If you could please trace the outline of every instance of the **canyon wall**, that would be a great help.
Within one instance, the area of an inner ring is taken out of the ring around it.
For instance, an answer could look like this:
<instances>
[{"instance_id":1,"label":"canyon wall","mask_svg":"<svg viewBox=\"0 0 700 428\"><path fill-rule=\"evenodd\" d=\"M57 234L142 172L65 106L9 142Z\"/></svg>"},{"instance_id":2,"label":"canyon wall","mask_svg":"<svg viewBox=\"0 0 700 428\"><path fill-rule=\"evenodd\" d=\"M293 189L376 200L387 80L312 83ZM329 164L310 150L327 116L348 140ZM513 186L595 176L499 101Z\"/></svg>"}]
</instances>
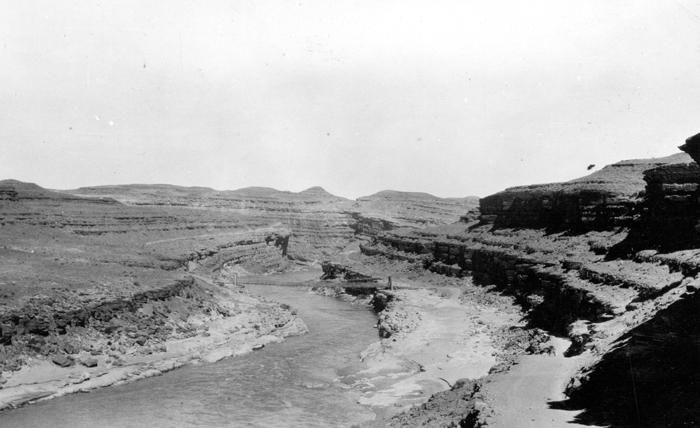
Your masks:
<instances>
[{"instance_id":1,"label":"canyon wall","mask_svg":"<svg viewBox=\"0 0 700 428\"><path fill-rule=\"evenodd\" d=\"M248 271L261 273L285 269L288 263L290 231L282 226L258 227L259 221L210 209L175 206L128 206L108 197L84 197L46 190L34 184L8 180L0 182L0 191L5 197L0 200L0 329L0 371L15 371L33 358L55 358L58 364L71 364L81 352L99 357L134 348L138 354L160 351L164 341L203 333L206 327L191 320L233 317L235 311L222 307L215 296L218 289L206 290L195 282L192 275L220 276L223 264L234 263Z\"/></svg>"},{"instance_id":2,"label":"canyon wall","mask_svg":"<svg viewBox=\"0 0 700 428\"><path fill-rule=\"evenodd\" d=\"M146 207L192 207L229 213L236 218L245 218L252 228L273 225L281 226L291 231L288 257L302 261L321 261L332 257L357 238L364 239L379 232L405 226L420 228L455 222L477 204L477 198L440 198L424 193L385 191L353 201L332 195L318 186L297 193L267 188L255 187L229 191L217 191L209 188L162 185L124 185L89 187L72 190L71 194L115 199L127 205Z\"/></svg>"},{"instance_id":3,"label":"canyon wall","mask_svg":"<svg viewBox=\"0 0 700 428\"><path fill-rule=\"evenodd\" d=\"M354 202L334 196L317 187L296 193L264 188L251 188L229 191L161 185L103 186L64 192L48 190L34 184L8 180L0 182L0 259L2 263L0 283L0 369L12 371L25 365L30 359L59 357L61 364L73 362L79 353L113 354L135 347L144 352L156 352L165 340L204 332L190 320L234 316L216 304L219 288L205 289L192 278L207 277L225 286L228 273L261 274L285 270L298 261L321 261L382 230L390 230L401 225L421 226L457 219L464 213L464 202L389 191L366 202ZM412 215L410 206L420 200L439 201L437 209L425 204ZM371 205L371 209L363 210L364 203Z\"/></svg>"},{"instance_id":4,"label":"canyon wall","mask_svg":"<svg viewBox=\"0 0 700 428\"><path fill-rule=\"evenodd\" d=\"M700 167L685 153L659 159L624 161L604 168L588 177L563 183L512 188L480 200L480 219L418 230L403 228L380 231L360 249L365 256L388 258L424 268L443 275L471 278L473 282L513 296L527 312L528 325L571 339L565 356L584 355L588 362L568 386L569 399L551 406L573 410L584 410L575 421L586 424L622 426L680 426L700 419L697 398L700 393L695 368L700 362L696 316L700 309L697 299L700 238ZM691 154L700 154L697 141L683 147Z\"/></svg>"},{"instance_id":5,"label":"canyon wall","mask_svg":"<svg viewBox=\"0 0 700 428\"><path fill-rule=\"evenodd\" d=\"M624 161L607 166L588 176L562 183L515 187L481 199L480 204L481 218L482 222L492 224L496 227L513 228L545 228L551 231L567 231L583 232L594 230L606 230L619 226L629 227L638 211L645 186L643 175L644 171L658 166L687 163L692 160L688 155L681 153L664 158L632 160Z\"/></svg>"},{"instance_id":6,"label":"canyon wall","mask_svg":"<svg viewBox=\"0 0 700 428\"><path fill-rule=\"evenodd\" d=\"M665 308L658 311L652 318L622 335L611 350L603 355L599 361L571 382L567 391L570 398L560 405L565 408L585 409L576 418L576 422L599 425L628 426L694 426L700 418L700 408L697 400L700 395L700 375L696 367L700 359L700 295L693 289Z\"/></svg>"}]
</instances>

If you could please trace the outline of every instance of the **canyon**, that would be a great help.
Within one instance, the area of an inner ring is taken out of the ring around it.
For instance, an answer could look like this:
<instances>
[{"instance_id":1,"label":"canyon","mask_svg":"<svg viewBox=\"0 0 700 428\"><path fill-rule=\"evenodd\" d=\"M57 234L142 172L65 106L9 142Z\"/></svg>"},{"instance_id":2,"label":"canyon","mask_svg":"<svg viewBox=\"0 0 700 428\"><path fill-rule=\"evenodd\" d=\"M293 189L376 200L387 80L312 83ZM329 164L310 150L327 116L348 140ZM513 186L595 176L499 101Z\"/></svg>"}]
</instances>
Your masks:
<instances>
[{"instance_id":1,"label":"canyon","mask_svg":"<svg viewBox=\"0 0 700 428\"><path fill-rule=\"evenodd\" d=\"M700 151L699 137L689 137L681 152L664 158L625 160L568 182L510 188L483 198L440 198L424 193L384 191L354 200L334 196L318 186L297 193L257 187L229 191L167 185L113 185L59 191L13 180L0 181L0 371L0 407L9 408L66 394L149 377L193 362L208 363L242 354L308 331L303 321L288 304L250 295L244 283L308 286L314 292L368 305L377 315L377 340L357 357L364 369L338 375L377 416L360 426L691 426L699 421L697 365L700 355L697 321L700 262L700 168L695 159Z\"/></svg>"}]
</instances>

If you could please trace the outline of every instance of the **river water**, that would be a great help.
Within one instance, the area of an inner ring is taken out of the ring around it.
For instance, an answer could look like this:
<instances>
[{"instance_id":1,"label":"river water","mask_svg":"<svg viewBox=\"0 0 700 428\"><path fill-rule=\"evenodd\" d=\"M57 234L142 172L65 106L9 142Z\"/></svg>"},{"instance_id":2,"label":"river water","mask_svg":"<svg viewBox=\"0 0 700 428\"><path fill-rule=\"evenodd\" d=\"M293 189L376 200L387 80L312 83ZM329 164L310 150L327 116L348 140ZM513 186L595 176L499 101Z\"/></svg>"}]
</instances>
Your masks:
<instances>
[{"instance_id":1,"label":"river water","mask_svg":"<svg viewBox=\"0 0 700 428\"><path fill-rule=\"evenodd\" d=\"M351 371L359 365L359 353L377 339L376 318L366 307L312 294L302 288L275 286L249 286L250 291L290 305L296 309L309 328L310 334L292 338L240 357L226 359L216 363L185 367L151 378L120 386L110 387L84 394L73 394L0 414L0 427L153 427L198 426L319 427L348 426L374 418L374 413L356 403L356 393L337 381L338 373Z\"/></svg>"}]
</instances>

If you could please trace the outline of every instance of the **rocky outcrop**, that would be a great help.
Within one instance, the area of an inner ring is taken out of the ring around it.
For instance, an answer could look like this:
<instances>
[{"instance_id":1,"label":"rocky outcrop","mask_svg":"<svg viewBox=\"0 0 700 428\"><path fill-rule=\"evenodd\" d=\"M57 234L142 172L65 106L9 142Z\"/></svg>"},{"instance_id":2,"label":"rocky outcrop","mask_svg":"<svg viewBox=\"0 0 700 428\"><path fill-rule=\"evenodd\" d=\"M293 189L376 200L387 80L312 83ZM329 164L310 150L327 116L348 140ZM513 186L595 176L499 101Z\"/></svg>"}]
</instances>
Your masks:
<instances>
[{"instance_id":1,"label":"rocky outcrop","mask_svg":"<svg viewBox=\"0 0 700 428\"><path fill-rule=\"evenodd\" d=\"M42 340L20 338L33 336L44 337L63 335L70 329L92 327L104 333L110 333L127 323L125 315L134 314L144 305L167 300L177 296L194 295L193 282L191 278L178 281L169 286L145 291L132 295L114 296L108 300L98 295L90 295L77 299L69 295L39 296L32 297L21 307L3 307L0 313L0 345L7 346L28 340L30 345L41 345ZM155 340L161 324L147 317L136 317L133 321L139 323L139 330ZM51 352L45 349L34 349L38 352Z\"/></svg>"},{"instance_id":2,"label":"rocky outcrop","mask_svg":"<svg viewBox=\"0 0 700 428\"><path fill-rule=\"evenodd\" d=\"M572 193L561 191L553 191L547 188L533 187L524 189L510 189L500 194L493 195L482 199L481 210L481 221L493 221L494 226L501 228L546 228L553 231L570 230L574 231L605 230L616 227L629 225L633 217L637 203L637 197L623 196L607 190L578 190Z\"/></svg>"},{"instance_id":3,"label":"rocky outcrop","mask_svg":"<svg viewBox=\"0 0 700 428\"><path fill-rule=\"evenodd\" d=\"M620 426L688 426L700 420L697 398L700 393L695 380L698 353L696 323L699 301L695 277L700 271L697 252L700 247L700 168L686 153L660 159L625 161L605 168L589 176L566 183L511 188L481 200L479 225L469 222L419 230L395 229L379 233L360 249L365 255L405 261L443 275L465 277L492 290L509 294L526 310L529 325L571 339L566 357L583 354L591 361L566 389L571 399L553 406L583 411L576 421L585 424ZM437 418L443 409L423 407L402 415ZM700 153L698 136L693 136L682 148L695 157Z\"/></svg>"},{"instance_id":4,"label":"rocky outcrop","mask_svg":"<svg viewBox=\"0 0 700 428\"><path fill-rule=\"evenodd\" d=\"M651 169L645 173L645 179L647 183L644 207L639 223L635 227L633 237L643 240L646 248L656 248L666 250L673 250L697 247L700 242L700 166L694 163L672 165Z\"/></svg>"},{"instance_id":5,"label":"rocky outcrop","mask_svg":"<svg viewBox=\"0 0 700 428\"><path fill-rule=\"evenodd\" d=\"M700 133L686 139L685 144L679 147L684 152L688 153L697 164L700 164Z\"/></svg>"},{"instance_id":6,"label":"rocky outcrop","mask_svg":"<svg viewBox=\"0 0 700 428\"><path fill-rule=\"evenodd\" d=\"M602 356L600 361L570 383L567 392L570 399L562 403L557 403L557 407L573 409L585 409L574 420L587 425L637 426L694 426L700 419L698 400L700 393L700 376L697 369L700 359L700 293L693 291L659 312L651 319L620 337L611 351Z\"/></svg>"},{"instance_id":7,"label":"rocky outcrop","mask_svg":"<svg viewBox=\"0 0 700 428\"><path fill-rule=\"evenodd\" d=\"M483 397L480 393L481 386L478 381L463 379L456 382L454 386L448 390L433 395L426 403L416 406L405 412L393 417L383 425L392 428L405 427L433 426L475 428L484 426L479 415L480 410L486 407Z\"/></svg>"},{"instance_id":8,"label":"rocky outcrop","mask_svg":"<svg viewBox=\"0 0 700 428\"><path fill-rule=\"evenodd\" d=\"M376 235L382 232L394 229L401 226L397 223L389 219L379 217L375 217L358 212L348 212L353 221L351 225L356 235L361 235L371 237Z\"/></svg>"},{"instance_id":9,"label":"rocky outcrop","mask_svg":"<svg viewBox=\"0 0 700 428\"><path fill-rule=\"evenodd\" d=\"M600 266L603 257L589 254L590 263L582 259L575 263L576 256L561 252L548 241L545 235L519 235L516 230L494 237L485 226L470 231L461 236L436 234L431 236L426 233L388 233L378 236L374 244L360 247L365 255L380 254L389 258L417 262L430 271L449 276L471 276L476 284L494 285L500 290L516 297L517 301L530 312L528 316L531 324L566 336L569 323L581 319L598 322L609 318L624 311L624 307L633 299L659 292L663 284L669 288L681 278L674 278L671 282L645 281L643 276L627 275L606 265ZM574 245L586 246L585 239L571 238L571 242L558 242L562 249ZM540 248L536 246L537 239L543 240ZM531 241L524 240L525 236L529 237Z\"/></svg>"},{"instance_id":10,"label":"rocky outcrop","mask_svg":"<svg viewBox=\"0 0 700 428\"><path fill-rule=\"evenodd\" d=\"M700 167L695 161L658 166L644 172L645 192L636 220L627 239L611 251L611 257L629 257L641 250L654 249L667 252L700 247ZM697 135L688 139L686 145L680 147L694 157L698 153L699 137Z\"/></svg>"},{"instance_id":11,"label":"rocky outcrop","mask_svg":"<svg viewBox=\"0 0 700 428\"><path fill-rule=\"evenodd\" d=\"M96 293L77 295L67 292L55 292L50 296L33 296L20 306L4 306L0 311L0 371L14 371L26 364L29 358L49 358L56 364L63 367L79 360L86 368L97 365L88 356L98 356L102 362L107 357L117 362L128 349L131 354L149 354L163 351L165 342L174 339L183 339L207 333L208 325L203 321L209 319L220 319L240 315L241 311L227 303L220 301L212 290L203 288L191 277L182 279L160 288L155 288L136 293L114 292L107 295Z\"/></svg>"},{"instance_id":12,"label":"rocky outcrop","mask_svg":"<svg viewBox=\"0 0 700 428\"><path fill-rule=\"evenodd\" d=\"M346 266L337 263L327 262L328 261L322 263L323 274L321 278L323 280L339 279L342 275L343 280L347 282L377 282L379 279L358 272Z\"/></svg>"},{"instance_id":13,"label":"rocky outcrop","mask_svg":"<svg viewBox=\"0 0 700 428\"><path fill-rule=\"evenodd\" d=\"M187 321L190 316L225 317L227 313L210 294L184 276L185 272L217 276L224 264L235 263L250 272L270 272L285 269L291 232L280 226L255 227L254 222L219 211L200 208L128 206L107 197L69 195L44 189L34 184L7 180L0 183L0 189L5 197L0 202L0 256L4 272L0 280L0 371L13 371L27 363L28 358L67 360L63 357L84 352L106 354L132 348L153 351L166 339L204 333L203 329Z\"/></svg>"},{"instance_id":14,"label":"rocky outcrop","mask_svg":"<svg viewBox=\"0 0 700 428\"><path fill-rule=\"evenodd\" d=\"M553 232L566 230L580 232L595 230L608 230L615 227L630 226L642 201L641 196L645 186L643 175L646 170L668 164L686 163L691 159L685 154L677 154L666 158L623 161L606 167L588 176L563 183L515 187L481 199L480 203L481 219L482 223L489 223L499 228L545 228Z\"/></svg>"}]
</instances>

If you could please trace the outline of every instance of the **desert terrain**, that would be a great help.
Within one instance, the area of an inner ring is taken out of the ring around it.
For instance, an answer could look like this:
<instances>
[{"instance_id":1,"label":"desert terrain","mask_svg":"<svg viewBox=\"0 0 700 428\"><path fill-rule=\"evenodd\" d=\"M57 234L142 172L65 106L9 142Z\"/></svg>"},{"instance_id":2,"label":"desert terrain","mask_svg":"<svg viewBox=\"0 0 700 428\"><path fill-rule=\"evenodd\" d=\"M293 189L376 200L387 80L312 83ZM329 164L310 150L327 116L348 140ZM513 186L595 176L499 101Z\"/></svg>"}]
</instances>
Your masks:
<instances>
[{"instance_id":1,"label":"desert terrain","mask_svg":"<svg viewBox=\"0 0 700 428\"><path fill-rule=\"evenodd\" d=\"M357 369L338 374L337 381L356 393L358 403L371 409L377 417L362 426L496 426L691 426L698 422L698 302L700 183L700 138L693 137L681 148L685 151L664 158L621 161L569 182L511 188L483 198L438 198L428 194L384 191L352 201L316 187L297 193L255 187L231 191L164 185L113 185L57 191L13 180L0 181L0 408L9 409L71 393L139 380L195 362L206 364L243 354L306 332L305 323L288 304L250 295L244 283L307 286L310 291L366 306L377 314L377 339L357 357Z\"/></svg>"}]
</instances>

